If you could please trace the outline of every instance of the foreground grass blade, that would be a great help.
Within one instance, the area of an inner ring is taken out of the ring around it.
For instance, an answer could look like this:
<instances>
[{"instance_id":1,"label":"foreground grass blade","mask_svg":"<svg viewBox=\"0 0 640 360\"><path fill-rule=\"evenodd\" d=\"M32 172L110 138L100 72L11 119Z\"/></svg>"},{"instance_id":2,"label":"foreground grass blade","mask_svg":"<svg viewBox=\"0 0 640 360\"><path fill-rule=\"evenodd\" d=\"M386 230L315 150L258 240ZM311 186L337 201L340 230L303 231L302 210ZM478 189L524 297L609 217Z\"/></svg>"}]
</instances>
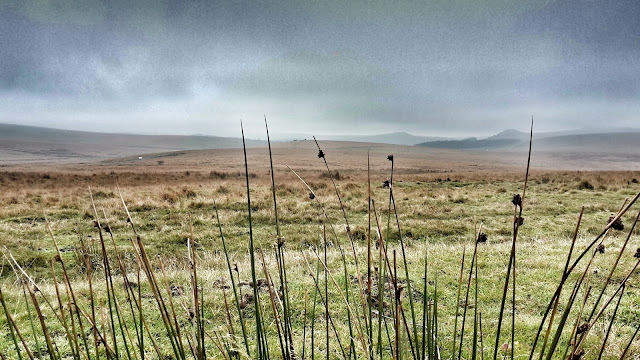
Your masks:
<instances>
[{"instance_id":1,"label":"foreground grass blade","mask_svg":"<svg viewBox=\"0 0 640 360\"><path fill-rule=\"evenodd\" d=\"M266 359L268 356L268 349L265 348L266 344L264 339L262 321L260 310L259 293L258 295L257 283L255 259L254 246L251 205L249 179L247 155L244 132L241 122L241 127L243 147L245 172L248 214L249 232L249 249L251 268L252 283L254 298L254 306L256 325L257 351L259 359Z\"/></svg>"}]
</instances>

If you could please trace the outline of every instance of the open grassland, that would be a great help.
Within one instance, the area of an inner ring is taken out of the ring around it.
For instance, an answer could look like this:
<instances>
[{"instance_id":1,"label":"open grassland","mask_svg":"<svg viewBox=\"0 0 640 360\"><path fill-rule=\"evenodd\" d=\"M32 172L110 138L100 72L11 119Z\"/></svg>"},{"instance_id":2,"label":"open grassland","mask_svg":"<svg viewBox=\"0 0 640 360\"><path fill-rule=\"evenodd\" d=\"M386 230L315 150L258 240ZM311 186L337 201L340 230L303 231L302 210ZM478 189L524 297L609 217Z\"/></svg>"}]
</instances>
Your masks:
<instances>
[{"instance_id":1,"label":"open grassland","mask_svg":"<svg viewBox=\"0 0 640 360\"><path fill-rule=\"evenodd\" d=\"M424 308L430 311L429 333L437 328L437 339L422 353L444 358L493 358L504 284L512 246L514 209L512 196L523 191L526 156L512 155L493 161L470 153L439 151L426 157L407 148L330 144L327 159L331 167L331 178L309 141L294 146L274 147L275 185L283 257L277 262L277 238L268 154L265 149L251 149L248 162L256 274L259 279L270 277L272 281L258 281L260 316L272 358L291 356L282 349L284 314L287 310L292 348L297 357L325 358L328 340L330 358L374 356L414 358L420 350ZM30 295L16 275L19 265L38 285L37 297L58 355L96 358L93 337L106 339L96 350L105 358L119 344L120 358L140 358L138 331L145 334L144 349L148 358L179 358L160 312L155 291L136 261L139 248L117 188L118 184L157 280L166 306L172 308L188 356L198 357L199 336L209 357L246 356L237 305L241 306L252 356L256 354L256 310L253 300L246 184L241 152L232 149L210 152L171 153L114 161L99 165L9 168L0 173L0 237L4 254L0 285L7 308L31 351L45 358L48 346ZM637 228L633 231L611 279L607 280L640 209L638 203L621 217L625 230L609 230L604 239L604 254L588 246L603 232L611 217L640 192L640 172L568 172L535 170L535 162L528 182L516 249L515 342L511 342L511 286L505 307L499 344L498 357L509 356L511 346L517 359L528 358L544 312L559 284L582 206L584 210L571 261L586 249L590 249L566 281L546 349L550 348L557 325L567 312L566 323L551 358L566 358L573 327L611 298L611 303L594 323L581 346L586 358L618 359L626 349L626 357L637 358L640 350L637 340L627 349L640 320L638 270L622 282L637 262L633 255L640 246ZM371 215L373 319L368 327L368 307L361 304L361 282L366 289L369 223L367 151L371 151L371 190L390 265L381 264L375 213ZM47 231L46 215L76 295L89 347L69 340L62 320L70 321L68 298L55 246ZM8 358L17 358L6 316L0 316L0 352ZM95 220L101 223L114 285L110 296L106 288L100 236ZM215 210L217 206L240 302L236 304ZM385 155L395 153L393 192L400 230L389 202L391 192L382 183L390 177L391 163ZM194 307L190 254L197 259L198 305ZM336 183L349 222L353 248L345 230L345 219L331 179ZM565 311L571 291L585 273L570 312ZM624 291L610 331L607 330L619 297L612 297L622 283ZM126 332L110 316L119 305ZM286 263L287 286L281 288L279 264ZM313 190L316 199L311 199L309 190L284 164L296 171ZM477 248L477 272L469 278L475 244ZM394 272L393 253L397 252L397 278L387 272ZM58 298L63 300L66 315L59 316ZM488 241L476 243L479 227ZM139 305L145 318L145 325L138 325ZM606 282L610 282L596 307L596 301ZM329 318L325 318L325 283ZM395 293L401 300L402 308L394 305ZM88 186L92 189L96 212L92 206ZM24 359L29 356L18 338ZM429 256L425 282L425 254ZM323 266L325 248L328 274ZM130 286L124 286L123 269ZM377 298L384 288L382 304ZM410 281L405 276L405 258ZM52 264L58 281L52 279ZM462 282L460 273L465 252ZM119 255L111 243L111 233Z\"/></svg>"}]
</instances>

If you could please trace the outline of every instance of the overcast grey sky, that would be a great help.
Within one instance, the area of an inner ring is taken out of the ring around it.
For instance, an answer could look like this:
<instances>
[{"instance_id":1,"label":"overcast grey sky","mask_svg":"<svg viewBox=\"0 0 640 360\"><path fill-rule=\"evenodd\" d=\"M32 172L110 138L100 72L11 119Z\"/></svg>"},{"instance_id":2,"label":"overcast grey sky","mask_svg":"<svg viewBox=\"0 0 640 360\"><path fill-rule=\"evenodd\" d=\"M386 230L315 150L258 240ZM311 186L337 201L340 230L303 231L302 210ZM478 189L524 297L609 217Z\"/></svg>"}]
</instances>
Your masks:
<instances>
[{"instance_id":1,"label":"overcast grey sky","mask_svg":"<svg viewBox=\"0 0 640 360\"><path fill-rule=\"evenodd\" d=\"M485 136L507 128L526 129L531 115L536 117L536 130L545 131L588 127L623 126L640 127L640 4L637 0L495 1L251 1L58 1L0 0L0 122L96 131L239 136L239 119L245 122L249 137L263 137L262 114L269 116L272 133L330 134L334 133L369 134L398 131L437 136Z\"/></svg>"}]
</instances>

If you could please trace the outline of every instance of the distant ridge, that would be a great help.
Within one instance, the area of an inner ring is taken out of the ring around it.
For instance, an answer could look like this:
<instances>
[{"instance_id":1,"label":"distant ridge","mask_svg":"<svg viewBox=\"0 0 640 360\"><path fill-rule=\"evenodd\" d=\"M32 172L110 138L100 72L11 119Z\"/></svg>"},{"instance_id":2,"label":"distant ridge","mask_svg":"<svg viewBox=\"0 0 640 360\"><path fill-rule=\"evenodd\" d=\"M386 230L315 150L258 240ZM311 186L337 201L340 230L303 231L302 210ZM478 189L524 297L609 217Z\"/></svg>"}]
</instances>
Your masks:
<instances>
[{"instance_id":1,"label":"distant ridge","mask_svg":"<svg viewBox=\"0 0 640 360\"><path fill-rule=\"evenodd\" d=\"M319 140L348 141L375 143L402 145L416 145L425 142L433 141L450 140L455 138L439 137L421 136L410 134L406 132L392 132L394 133L389 133L370 135L314 135ZM299 140L304 139L312 139L313 135L309 134L290 134L287 136L276 137L276 139L283 141Z\"/></svg>"},{"instance_id":2,"label":"distant ridge","mask_svg":"<svg viewBox=\"0 0 640 360\"><path fill-rule=\"evenodd\" d=\"M638 143L632 144L628 143L633 139L640 137L640 129L626 128L614 128L609 129L605 132L598 132L592 129L574 130L570 131L533 133L534 141L538 146L548 147L573 146L589 146L590 144L611 145L617 144L621 146L640 146ZM419 146L450 149L485 149L489 150L506 149L520 146L528 142L530 134L513 129L509 129L483 139L479 139L474 137L460 140L430 141L417 144Z\"/></svg>"},{"instance_id":3,"label":"distant ridge","mask_svg":"<svg viewBox=\"0 0 640 360\"><path fill-rule=\"evenodd\" d=\"M171 151L208 149L235 148L243 146L240 138L208 136L158 135L145 135L102 133L68 130L10 124L0 124L0 163L61 161L65 162L92 161L97 161L110 158ZM259 146L264 145L265 141L255 140L247 140L247 146Z\"/></svg>"}]
</instances>

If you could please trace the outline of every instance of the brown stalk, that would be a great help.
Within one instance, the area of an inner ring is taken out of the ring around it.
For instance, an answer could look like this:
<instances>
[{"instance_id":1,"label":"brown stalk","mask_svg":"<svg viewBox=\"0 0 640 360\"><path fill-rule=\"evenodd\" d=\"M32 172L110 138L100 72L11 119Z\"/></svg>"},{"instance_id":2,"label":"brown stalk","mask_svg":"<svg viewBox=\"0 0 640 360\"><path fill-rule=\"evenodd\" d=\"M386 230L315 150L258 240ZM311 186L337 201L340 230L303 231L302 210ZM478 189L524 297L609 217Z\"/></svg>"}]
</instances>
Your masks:
<instances>
[{"instance_id":1,"label":"brown stalk","mask_svg":"<svg viewBox=\"0 0 640 360\"><path fill-rule=\"evenodd\" d=\"M34 356L30 350L23 337L19 329L10 313L7 310L3 295L1 288L0 289L0 301L2 304L5 311L6 316L9 321L8 325L16 331L16 334L20 340L30 359L34 360Z\"/></svg>"}]
</instances>

